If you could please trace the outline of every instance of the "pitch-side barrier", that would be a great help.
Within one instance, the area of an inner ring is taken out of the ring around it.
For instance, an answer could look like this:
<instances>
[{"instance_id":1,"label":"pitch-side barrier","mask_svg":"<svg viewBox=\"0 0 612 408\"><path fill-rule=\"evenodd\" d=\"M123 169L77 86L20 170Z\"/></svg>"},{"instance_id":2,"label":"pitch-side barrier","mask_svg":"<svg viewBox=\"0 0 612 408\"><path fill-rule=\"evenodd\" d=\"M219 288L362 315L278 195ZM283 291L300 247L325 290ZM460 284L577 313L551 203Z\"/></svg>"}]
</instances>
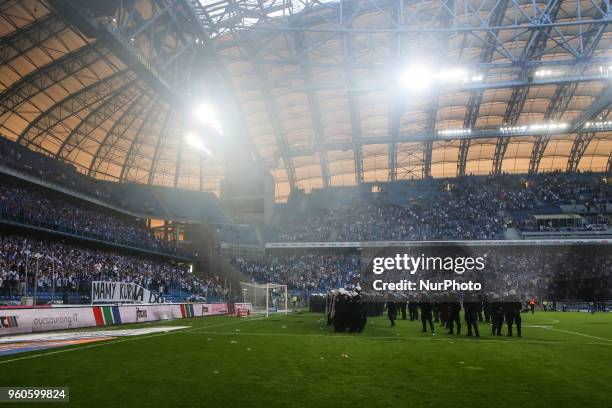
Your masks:
<instances>
[{"instance_id":1,"label":"pitch-side barrier","mask_svg":"<svg viewBox=\"0 0 612 408\"><path fill-rule=\"evenodd\" d=\"M159 304L118 305L45 307L27 308L21 307L0 309L0 335L49 331L89 327L117 325L131 323L135 323L217 315L223 315L228 313L228 303L186 303L168 304Z\"/></svg>"}]
</instances>

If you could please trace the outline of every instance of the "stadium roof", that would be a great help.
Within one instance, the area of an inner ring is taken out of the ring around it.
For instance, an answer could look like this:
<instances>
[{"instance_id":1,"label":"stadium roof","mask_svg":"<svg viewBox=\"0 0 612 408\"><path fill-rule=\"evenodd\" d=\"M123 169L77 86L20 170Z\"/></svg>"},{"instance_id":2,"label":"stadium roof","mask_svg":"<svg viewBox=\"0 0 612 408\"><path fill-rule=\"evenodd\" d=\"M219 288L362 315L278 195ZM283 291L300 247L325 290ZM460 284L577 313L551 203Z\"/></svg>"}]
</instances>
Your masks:
<instances>
[{"instance_id":1,"label":"stadium roof","mask_svg":"<svg viewBox=\"0 0 612 408\"><path fill-rule=\"evenodd\" d=\"M201 96L218 110L226 137L242 141L269 168L277 183L277 199L285 199L291 190L433 176L443 177L474 173L609 169L612 158L612 125L610 84L612 75L612 14L606 1L430 0L363 0L359 1L265 0L200 1L176 0L103 1L85 0L9 1L0 1L0 134L24 145L75 164L78 169L95 177L216 191L225 166L221 154L206 154L186 143L191 102Z\"/></svg>"}]
</instances>

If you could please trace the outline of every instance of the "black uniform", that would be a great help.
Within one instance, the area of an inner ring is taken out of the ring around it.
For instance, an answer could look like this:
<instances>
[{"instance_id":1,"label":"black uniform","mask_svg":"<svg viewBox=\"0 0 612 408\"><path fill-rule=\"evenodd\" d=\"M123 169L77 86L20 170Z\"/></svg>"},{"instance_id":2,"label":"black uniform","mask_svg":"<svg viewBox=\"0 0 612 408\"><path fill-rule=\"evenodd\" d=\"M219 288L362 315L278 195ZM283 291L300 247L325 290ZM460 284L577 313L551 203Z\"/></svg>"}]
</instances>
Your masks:
<instances>
[{"instance_id":1,"label":"black uniform","mask_svg":"<svg viewBox=\"0 0 612 408\"><path fill-rule=\"evenodd\" d=\"M411 321L418 320L418 303L414 302L409 302L408 305L409 314L410 318Z\"/></svg>"},{"instance_id":2,"label":"black uniform","mask_svg":"<svg viewBox=\"0 0 612 408\"><path fill-rule=\"evenodd\" d=\"M461 306L460 302L457 301L449 303L448 311L449 314L448 319L448 326L449 330L448 334L454 334L454 325L456 325L456 334L460 336L461 330L461 321L460 316Z\"/></svg>"},{"instance_id":3,"label":"black uniform","mask_svg":"<svg viewBox=\"0 0 612 408\"><path fill-rule=\"evenodd\" d=\"M520 337L522 336L521 327L522 322L520 313L522 307L521 302L514 301L512 302L507 302L503 304L503 309L507 325L508 331L507 336L511 337L513 335L512 330L513 323L517 328L517 336Z\"/></svg>"},{"instance_id":4,"label":"black uniform","mask_svg":"<svg viewBox=\"0 0 612 408\"><path fill-rule=\"evenodd\" d=\"M467 336L476 335L474 336L479 337L478 320L478 316L482 309L482 303L478 301L471 301L469 302L464 302L465 319L467 324Z\"/></svg>"},{"instance_id":5,"label":"black uniform","mask_svg":"<svg viewBox=\"0 0 612 408\"><path fill-rule=\"evenodd\" d=\"M439 319L440 321L441 326L445 328L448 328L449 304L448 302L438 302Z\"/></svg>"},{"instance_id":6,"label":"black uniform","mask_svg":"<svg viewBox=\"0 0 612 408\"><path fill-rule=\"evenodd\" d=\"M489 323L491 319L490 318L490 302L485 301L483 304L484 321L487 323Z\"/></svg>"},{"instance_id":7,"label":"black uniform","mask_svg":"<svg viewBox=\"0 0 612 408\"><path fill-rule=\"evenodd\" d=\"M426 301L418 303L421 310L422 333L427 331L427 323L428 321L432 333L434 333L434 326L432 316L433 303L429 302L424 302Z\"/></svg>"},{"instance_id":8,"label":"black uniform","mask_svg":"<svg viewBox=\"0 0 612 408\"><path fill-rule=\"evenodd\" d=\"M503 325L504 319L504 313L503 304L500 302L492 302L488 304L491 318L492 326L492 335L501 336L501 329Z\"/></svg>"},{"instance_id":9,"label":"black uniform","mask_svg":"<svg viewBox=\"0 0 612 408\"><path fill-rule=\"evenodd\" d=\"M433 302L432 305L434 321L437 323L440 322L440 318L439 309L440 306L438 302Z\"/></svg>"},{"instance_id":10,"label":"black uniform","mask_svg":"<svg viewBox=\"0 0 612 408\"><path fill-rule=\"evenodd\" d=\"M395 326L395 321L397 317L397 304L394 302L387 302L386 305L388 317L391 323L391 326Z\"/></svg>"},{"instance_id":11,"label":"black uniform","mask_svg":"<svg viewBox=\"0 0 612 408\"><path fill-rule=\"evenodd\" d=\"M405 301L403 301L399 303L400 307L401 314L402 318L402 320L406 320L407 316L406 309L407 305Z\"/></svg>"}]
</instances>

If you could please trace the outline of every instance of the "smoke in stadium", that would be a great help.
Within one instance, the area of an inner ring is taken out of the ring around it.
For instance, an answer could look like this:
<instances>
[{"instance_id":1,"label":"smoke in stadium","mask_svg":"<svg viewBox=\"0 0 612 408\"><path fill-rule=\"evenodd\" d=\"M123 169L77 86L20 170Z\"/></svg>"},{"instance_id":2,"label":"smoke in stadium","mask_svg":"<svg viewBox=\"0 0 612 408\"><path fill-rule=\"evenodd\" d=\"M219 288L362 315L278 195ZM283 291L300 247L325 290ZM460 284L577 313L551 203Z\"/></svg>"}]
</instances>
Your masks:
<instances>
[{"instance_id":1,"label":"smoke in stadium","mask_svg":"<svg viewBox=\"0 0 612 408\"><path fill-rule=\"evenodd\" d=\"M74 407L383 407L480 406L610 407L612 313L612 12L609 1L417 0L0 0L0 405L29 406L37 402L63 402Z\"/></svg>"}]
</instances>

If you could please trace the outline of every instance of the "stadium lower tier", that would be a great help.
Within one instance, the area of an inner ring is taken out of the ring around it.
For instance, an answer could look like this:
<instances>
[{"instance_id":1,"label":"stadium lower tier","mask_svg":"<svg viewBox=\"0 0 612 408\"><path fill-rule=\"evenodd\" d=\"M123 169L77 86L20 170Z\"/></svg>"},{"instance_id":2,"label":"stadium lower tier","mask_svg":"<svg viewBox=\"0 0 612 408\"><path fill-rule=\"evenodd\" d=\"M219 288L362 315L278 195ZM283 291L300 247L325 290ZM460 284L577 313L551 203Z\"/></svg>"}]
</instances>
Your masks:
<instances>
[{"instance_id":1,"label":"stadium lower tier","mask_svg":"<svg viewBox=\"0 0 612 408\"><path fill-rule=\"evenodd\" d=\"M610 244L570 244L530 245L526 244L470 246L435 244L414 248L338 249L321 249L277 250L259 258L235 257L230 260L240 271L257 282L287 284L294 295L306 295L338 288L354 289L358 287L367 293L376 292L380 295L391 292L395 295L415 296L426 290L430 294L437 288L419 286L419 282L440 282L457 280L458 287L442 288L441 290L470 291L469 282L480 284L481 289L478 294L503 296L511 292L523 299L534 297L541 301L606 301L612 299L612 254ZM397 271L389 271L379 275L373 272L373 258L384 252L388 256L405 251L436 255L435 259L450 256L455 258L467 255L484 260L483 269L459 274L452 271L422 270L414 274L397 275ZM391 289L387 286L378 292L380 282L403 282L403 278L416 282L415 290L409 291L408 285ZM463 283L469 284L467 288L463 288Z\"/></svg>"},{"instance_id":2,"label":"stadium lower tier","mask_svg":"<svg viewBox=\"0 0 612 408\"><path fill-rule=\"evenodd\" d=\"M11 303L17 301L24 293L31 297L36 290L37 302L44 303L54 300L65 303L90 303L91 281L98 280L132 282L159 293L173 301L185 301L187 297L194 295L202 295L211 301L219 298L222 292L221 286L215 279L195 277L189 270L189 266L170 262L161 258L147 258L63 242L35 238L23 235L10 235L2 233L0 237L0 301Z\"/></svg>"}]
</instances>

